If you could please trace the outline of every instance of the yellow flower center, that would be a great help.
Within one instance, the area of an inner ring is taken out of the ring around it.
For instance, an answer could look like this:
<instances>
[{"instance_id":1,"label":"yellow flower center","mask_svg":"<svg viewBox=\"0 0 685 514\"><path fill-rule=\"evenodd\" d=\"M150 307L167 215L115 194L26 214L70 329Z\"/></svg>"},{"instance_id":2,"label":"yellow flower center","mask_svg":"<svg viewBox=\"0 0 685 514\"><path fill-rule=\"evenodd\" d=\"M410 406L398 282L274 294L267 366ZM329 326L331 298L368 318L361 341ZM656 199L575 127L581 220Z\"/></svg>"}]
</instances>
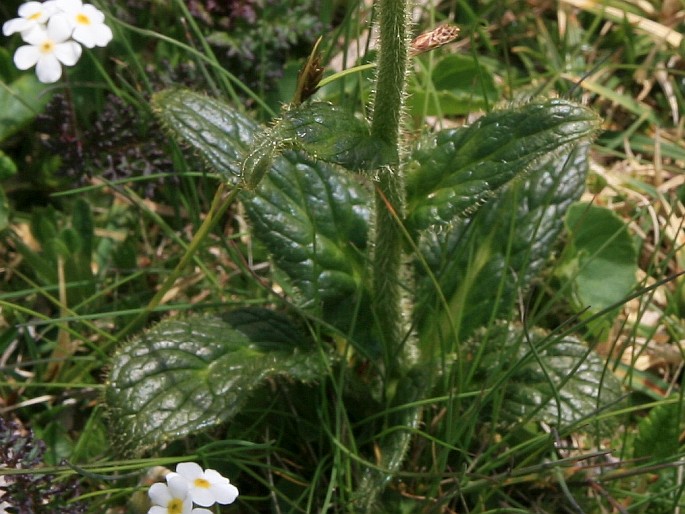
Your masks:
<instances>
[{"instance_id":1,"label":"yellow flower center","mask_svg":"<svg viewBox=\"0 0 685 514\"><path fill-rule=\"evenodd\" d=\"M181 499L175 498L168 502L167 506L167 510L168 514L181 514L183 511L183 502Z\"/></svg>"},{"instance_id":2,"label":"yellow flower center","mask_svg":"<svg viewBox=\"0 0 685 514\"><path fill-rule=\"evenodd\" d=\"M90 25L91 21L89 17L81 13L79 13L76 17L76 21L78 24L85 25Z\"/></svg>"},{"instance_id":3,"label":"yellow flower center","mask_svg":"<svg viewBox=\"0 0 685 514\"><path fill-rule=\"evenodd\" d=\"M28 17L27 20L31 20L31 21L40 19L40 18L42 14L41 12L36 12Z\"/></svg>"},{"instance_id":4,"label":"yellow flower center","mask_svg":"<svg viewBox=\"0 0 685 514\"><path fill-rule=\"evenodd\" d=\"M202 478L196 478L194 481L194 485L199 488L209 488L210 484L206 479Z\"/></svg>"},{"instance_id":5,"label":"yellow flower center","mask_svg":"<svg viewBox=\"0 0 685 514\"><path fill-rule=\"evenodd\" d=\"M41 43L39 47L41 52L45 54L49 54L54 52L55 45L53 41L51 40L47 40L42 43Z\"/></svg>"}]
</instances>

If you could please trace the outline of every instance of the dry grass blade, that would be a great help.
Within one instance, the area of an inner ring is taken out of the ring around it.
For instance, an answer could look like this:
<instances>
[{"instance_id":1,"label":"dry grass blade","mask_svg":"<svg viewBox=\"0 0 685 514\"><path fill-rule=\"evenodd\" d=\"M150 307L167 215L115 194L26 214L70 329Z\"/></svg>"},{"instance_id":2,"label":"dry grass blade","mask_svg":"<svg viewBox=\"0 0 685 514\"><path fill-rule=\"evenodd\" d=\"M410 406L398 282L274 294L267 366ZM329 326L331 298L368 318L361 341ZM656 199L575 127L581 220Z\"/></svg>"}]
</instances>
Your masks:
<instances>
[{"instance_id":1,"label":"dry grass blade","mask_svg":"<svg viewBox=\"0 0 685 514\"><path fill-rule=\"evenodd\" d=\"M679 48L683 40L683 35L664 25L635 14L631 13L615 7L604 5L593 0L561 0L565 3L576 7L605 17L616 22L621 22L625 20L632 25L638 30L653 36L657 40L666 42L674 48Z\"/></svg>"}]
</instances>

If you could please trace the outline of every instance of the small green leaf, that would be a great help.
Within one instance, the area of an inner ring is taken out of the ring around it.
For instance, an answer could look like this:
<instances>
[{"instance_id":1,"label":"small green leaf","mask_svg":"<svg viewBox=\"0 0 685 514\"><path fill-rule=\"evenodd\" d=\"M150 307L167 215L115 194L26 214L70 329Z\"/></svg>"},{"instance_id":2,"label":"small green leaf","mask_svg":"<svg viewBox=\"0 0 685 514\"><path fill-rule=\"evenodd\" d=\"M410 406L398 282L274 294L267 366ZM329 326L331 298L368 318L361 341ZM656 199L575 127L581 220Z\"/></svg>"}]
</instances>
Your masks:
<instances>
[{"instance_id":1,"label":"small green leaf","mask_svg":"<svg viewBox=\"0 0 685 514\"><path fill-rule=\"evenodd\" d=\"M681 401L676 401L678 396L673 396L668 403L660 404L651 409L648 415L639 422L637 435L634 442L634 459L644 458L659 460L672 457L680 452L680 443L679 439L685 418L685 412Z\"/></svg>"},{"instance_id":2,"label":"small green leaf","mask_svg":"<svg viewBox=\"0 0 685 514\"><path fill-rule=\"evenodd\" d=\"M255 122L226 103L186 89L169 89L156 93L152 98L153 109L165 128L177 138L187 143L200 153L208 165L231 184L237 184L241 176L241 163L253 139L253 135L259 126Z\"/></svg>"},{"instance_id":3,"label":"small green leaf","mask_svg":"<svg viewBox=\"0 0 685 514\"><path fill-rule=\"evenodd\" d=\"M501 331L493 331L488 334L484 355L478 366L478 376L485 388L493 388L490 395L504 394L504 398L497 404L501 407L500 416L511 422L519 422L531 419L540 420L556 426L568 426L586 420L607 406L617 403L623 395L619 380L607 369L605 360L578 340L570 337L558 339L535 330L526 337L519 331L508 331L503 327ZM506 376L507 382L494 384Z\"/></svg>"},{"instance_id":4,"label":"small green leaf","mask_svg":"<svg viewBox=\"0 0 685 514\"><path fill-rule=\"evenodd\" d=\"M475 111L487 109L498 101L499 95L492 73L471 57L453 54L441 59L434 67L430 77L418 77L416 81L417 85L410 88L410 94L408 100L408 106L413 114L425 116L464 115ZM430 80L431 88L425 88L425 80Z\"/></svg>"},{"instance_id":5,"label":"small green leaf","mask_svg":"<svg viewBox=\"0 0 685 514\"><path fill-rule=\"evenodd\" d=\"M120 348L113 358L105 395L110 414L113 435L126 450L138 451L206 429L228 420L239 412L255 389L266 380L280 376L299 381L315 381L326 375L326 364L308 340L284 317L265 309L245 309L229 313L222 317L202 316L165 320Z\"/></svg>"},{"instance_id":6,"label":"small green leaf","mask_svg":"<svg viewBox=\"0 0 685 514\"><path fill-rule=\"evenodd\" d=\"M250 191L254 191L272 167L275 159L282 151L278 137L273 130L266 130L259 135L242 162L240 173L243 185Z\"/></svg>"},{"instance_id":7,"label":"small green leaf","mask_svg":"<svg viewBox=\"0 0 685 514\"><path fill-rule=\"evenodd\" d=\"M313 102L287 111L280 122L283 127L280 133L282 138L294 148L302 150L315 159L340 165L352 171L374 170L393 161L394 151L384 141L372 138L369 124L356 116L348 110L327 103Z\"/></svg>"},{"instance_id":8,"label":"small green leaf","mask_svg":"<svg viewBox=\"0 0 685 514\"><path fill-rule=\"evenodd\" d=\"M569 245L557 273L574 284L575 306L578 311L589 309L589 313L598 313L621 301L633 291L636 282L637 262L637 252L624 221L611 211L605 208L588 204L580 203L571 206L567 214L566 223L570 238ZM595 333L606 327L610 320L606 320L590 327Z\"/></svg>"},{"instance_id":9,"label":"small green leaf","mask_svg":"<svg viewBox=\"0 0 685 514\"><path fill-rule=\"evenodd\" d=\"M558 99L540 103L531 103L518 109L489 113L467 128L442 131L416 150L407 171L408 226L415 230L435 225L450 225L457 218L473 212L507 183L533 170L552 163L557 157L569 151L569 147L589 139L598 127L598 118L592 111L569 101Z\"/></svg>"},{"instance_id":10,"label":"small green leaf","mask_svg":"<svg viewBox=\"0 0 685 514\"><path fill-rule=\"evenodd\" d=\"M285 112L281 118L264 130L257 138L242 165L244 181L248 189L254 189L269 170L276 155L287 149L294 149L302 151L314 159L341 166L352 171L370 171L395 161L396 152L382 140L372 138L368 123L348 111L326 103L314 102L298 106Z\"/></svg>"}]
</instances>

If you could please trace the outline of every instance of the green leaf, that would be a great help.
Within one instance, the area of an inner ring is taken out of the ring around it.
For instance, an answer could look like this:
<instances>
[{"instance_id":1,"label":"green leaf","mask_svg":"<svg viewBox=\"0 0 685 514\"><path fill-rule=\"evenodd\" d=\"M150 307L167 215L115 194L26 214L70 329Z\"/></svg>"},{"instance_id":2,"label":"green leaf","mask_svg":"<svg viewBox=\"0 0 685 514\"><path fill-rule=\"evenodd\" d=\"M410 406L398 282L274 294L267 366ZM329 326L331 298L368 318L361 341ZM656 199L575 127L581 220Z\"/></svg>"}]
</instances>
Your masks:
<instances>
[{"instance_id":1,"label":"green leaf","mask_svg":"<svg viewBox=\"0 0 685 514\"><path fill-rule=\"evenodd\" d=\"M41 84L33 74L25 74L6 87L0 88L0 141L7 139L29 123L39 114L53 97L48 85Z\"/></svg>"},{"instance_id":2,"label":"green leaf","mask_svg":"<svg viewBox=\"0 0 685 514\"><path fill-rule=\"evenodd\" d=\"M638 459L645 458L656 460L666 459L680 453L680 443L679 438L685 418L682 402L678 401L678 396L673 396L668 403L662 403L651 409L648 415L638 423L638 433L634 442L634 458Z\"/></svg>"},{"instance_id":3,"label":"green leaf","mask_svg":"<svg viewBox=\"0 0 685 514\"><path fill-rule=\"evenodd\" d=\"M373 170L392 162L395 151L382 140L372 138L369 124L345 109L321 102L312 102L286 112L279 124L283 126L280 132L281 137L294 148L302 150L315 159L340 165L351 171Z\"/></svg>"},{"instance_id":4,"label":"green leaf","mask_svg":"<svg viewBox=\"0 0 685 514\"><path fill-rule=\"evenodd\" d=\"M393 162L396 154L393 149L383 141L372 137L368 123L346 110L327 103L312 102L287 110L281 118L267 128L257 137L242 166L242 173L247 189L254 189L269 170L276 155L287 149L295 149L304 152L312 158L333 164L337 164L352 171L369 171Z\"/></svg>"},{"instance_id":5,"label":"green leaf","mask_svg":"<svg viewBox=\"0 0 685 514\"><path fill-rule=\"evenodd\" d=\"M229 313L222 317L202 316L165 320L121 347L113 358L104 398L109 408L113 435L126 450L138 451L206 429L228 420L237 414L257 388L266 380L281 376L300 381L314 381L326 376L326 366L321 353L284 317L266 309L245 309Z\"/></svg>"},{"instance_id":6,"label":"green leaf","mask_svg":"<svg viewBox=\"0 0 685 514\"><path fill-rule=\"evenodd\" d=\"M187 143L200 153L207 164L231 184L237 184L241 177L241 163L253 139L253 135L259 126L255 122L226 103L186 89L169 89L156 93L152 98L153 109L165 128L175 137Z\"/></svg>"},{"instance_id":7,"label":"green leaf","mask_svg":"<svg viewBox=\"0 0 685 514\"><path fill-rule=\"evenodd\" d=\"M415 115L426 116L462 115L481 110L485 110L497 102L499 95L492 73L471 57L453 54L441 59L434 67L430 77L418 77L415 86L410 88L410 93L407 104L411 112ZM424 83L430 79L431 87L427 88Z\"/></svg>"},{"instance_id":8,"label":"green leaf","mask_svg":"<svg viewBox=\"0 0 685 514\"><path fill-rule=\"evenodd\" d=\"M558 275L573 283L575 309L582 311L587 309L588 313L598 313L621 301L633 291L636 282L637 262L637 252L624 221L609 209L589 204L580 203L572 205L567 214L566 223L569 234L569 244L558 270ZM596 333L608 326L611 320L606 319L589 327Z\"/></svg>"},{"instance_id":9,"label":"green leaf","mask_svg":"<svg viewBox=\"0 0 685 514\"><path fill-rule=\"evenodd\" d=\"M345 332L355 321L353 316L356 304L369 298L365 280L368 227L370 216L370 200L368 192L351 176L339 173L326 163L312 161L301 154L287 152L275 162L271 171L254 194L244 193L242 197L248 217L252 224L254 237L263 243L271 254L277 267L283 271L301 294L301 307L313 309L327 321ZM370 315L367 308L364 316Z\"/></svg>"},{"instance_id":10,"label":"green leaf","mask_svg":"<svg viewBox=\"0 0 685 514\"><path fill-rule=\"evenodd\" d=\"M497 198L488 202L469 220L455 222L450 230L440 230L426 233L422 241L421 250L448 303L451 316L446 315L435 291L435 285L425 277L424 270L418 266L420 294L417 304L417 315L424 341L436 341L436 335L443 340L453 335L450 320L456 323L456 332L460 339L467 337L478 327L485 325L492 320L511 315L518 292L525 290L542 270L564 226L564 216L569 206L583 193L588 165L588 141L566 148L553 159L538 161L526 179L507 186Z\"/></svg>"},{"instance_id":11,"label":"green leaf","mask_svg":"<svg viewBox=\"0 0 685 514\"><path fill-rule=\"evenodd\" d=\"M568 101L558 99L540 103L531 103L518 109L491 113L482 117L469 127L439 132L415 151L407 171L408 226L414 230L436 225L449 225L458 218L473 212L507 183L533 170L551 164L560 156L569 151L569 147L589 139L598 127L598 118L591 110Z\"/></svg>"},{"instance_id":12,"label":"green leaf","mask_svg":"<svg viewBox=\"0 0 685 514\"><path fill-rule=\"evenodd\" d=\"M578 340L568 337L561 339L536 331L524 336L520 331L508 330L504 326L499 330L489 332L486 341L475 341L476 345L487 344L482 358L478 364L477 377L485 388L492 388L485 398L484 404L499 394L504 396L494 403L501 409L498 413L504 420L514 423L525 422L531 419L542 421L560 427L568 426L587 420L602 409L617 403L622 398L622 390L619 380L607 369L605 360Z\"/></svg>"}]
</instances>

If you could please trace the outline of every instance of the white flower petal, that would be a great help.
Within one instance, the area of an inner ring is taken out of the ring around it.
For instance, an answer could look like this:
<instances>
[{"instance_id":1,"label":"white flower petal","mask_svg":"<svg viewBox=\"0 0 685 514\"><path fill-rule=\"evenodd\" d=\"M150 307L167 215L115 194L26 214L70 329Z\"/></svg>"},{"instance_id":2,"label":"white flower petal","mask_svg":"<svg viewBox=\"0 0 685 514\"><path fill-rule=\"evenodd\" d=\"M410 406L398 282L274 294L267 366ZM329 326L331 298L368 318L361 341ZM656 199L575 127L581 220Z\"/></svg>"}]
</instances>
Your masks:
<instances>
[{"instance_id":1,"label":"white flower petal","mask_svg":"<svg viewBox=\"0 0 685 514\"><path fill-rule=\"evenodd\" d=\"M210 510L202 508L194 508L191 512L191 514L213 514Z\"/></svg>"},{"instance_id":2,"label":"white flower petal","mask_svg":"<svg viewBox=\"0 0 685 514\"><path fill-rule=\"evenodd\" d=\"M154 483L148 491L148 495L153 503L159 505L166 506L168 502L172 499L172 496L167 485L163 483Z\"/></svg>"},{"instance_id":3,"label":"white flower petal","mask_svg":"<svg viewBox=\"0 0 685 514\"><path fill-rule=\"evenodd\" d=\"M178 464L176 468L176 473L179 474L189 481L191 482L197 478L202 477L203 471L201 466L194 462L184 462Z\"/></svg>"},{"instance_id":4,"label":"white flower petal","mask_svg":"<svg viewBox=\"0 0 685 514\"><path fill-rule=\"evenodd\" d=\"M54 42L59 43L63 42L70 38L74 29L72 24L67 16L63 14L55 14L50 19L47 26L47 34Z\"/></svg>"},{"instance_id":5,"label":"white flower petal","mask_svg":"<svg viewBox=\"0 0 685 514\"><path fill-rule=\"evenodd\" d=\"M229 504L234 502L239 495L238 489L233 485L229 483L224 484L215 484L212 486L211 491L213 494L216 502L220 504Z\"/></svg>"},{"instance_id":6,"label":"white flower petal","mask_svg":"<svg viewBox=\"0 0 685 514\"><path fill-rule=\"evenodd\" d=\"M62 68L60 63L56 57L52 54L46 54L41 56L36 65L36 74L39 80L44 83L54 83L62 76Z\"/></svg>"},{"instance_id":7,"label":"white flower petal","mask_svg":"<svg viewBox=\"0 0 685 514\"><path fill-rule=\"evenodd\" d=\"M192 501L190 497L187 497L183 502L182 514L191 514L193 506Z\"/></svg>"},{"instance_id":8,"label":"white flower petal","mask_svg":"<svg viewBox=\"0 0 685 514\"><path fill-rule=\"evenodd\" d=\"M34 24L30 21L23 18L15 18L7 21L3 24L3 33L5 36L9 36L15 33L24 31L30 29Z\"/></svg>"},{"instance_id":9,"label":"white flower petal","mask_svg":"<svg viewBox=\"0 0 685 514\"><path fill-rule=\"evenodd\" d=\"M48 0L42 3L42 5L43 10L44 10L49 17L53 14L54 14L60 10L57 4L56 0Z\"/></svg>"},{"instance_id":10,"label":"white flower petal","mask_svg":"<svg viewBox=\"0 0 685 514\"><path fill-rule=\"evenodd\" d=\"M167 474L167 482L170 492L174 497L181 498L186 497L188 493L188 484L187 480L183 477L179 475L171 476L170 478Z\"/></svg>"},{"instance_id":11,"label":"white flower petal","mask_svg":"<svg viewBox=\"0 0 685 514\"><path fill-rule=\"evenodd\" d=\"M21 70L25 70L30 68L37 64L41 54L37 47L29 45L24 45L17 49L14 55L14 62L17 68Z\"/></svg>"},{"instance_id":12,"label":"white flower petal","mask_svg":"<svg viewBox=\"0 0 685 514\"><path fill-rule=\"evenodd\" d=\"M190 492L193 502L200 506L207 507L213 505L216 501L214 494L207 488L191 488Z\"/></svg>"},{"instance_id":13,"label":"white flower petal","mask_svg":"<svg viewBox=\"0 0 685 514\"><path fill-rule=\"evenodd\" d=\"M105 25L106 24L101 24L98 29L96 41L96 46L105 47L113 38L113 33L109 26Z\"/></svg>"},{"instance_id":14,"label":"white flower petal","mask_svg":"<svg viewBox=\"0 0 685 514\"><path fill-rule=\"evenodd\" d=\"M30 44L35 46L39 46L43 44L49 38L47 34L47 30L42 26L38 27L38 26L30 30L22 33L22 39L26 42Z\"/></svg>"},{"instance_id":15,"label":"white flower petal","mask_svg":"<svg viewBox=\"0 0 685 514\"><path fill-rule=\"evenodd\" d=\"M91 28L82 26L77 26L74 30L73 36L72 36L74 40L82 44L88 48L92 48L96 46L96 42L97 34L93 32Z\"/></svg>"},{"instance_id":16,"label":"white flower petal","mask_svg":"<svg viewBox=\"0 0 685 514\"><path fill-rule=\"evenodd\" d=\"M43 3L36 1L30 1L24 3L19 6L18 11L19 16L24 18L28 18L37 13L41 12L43 9Z\"/></svg>"},{"instance_id":17,"label":"white flower petal","mask_svg":"<svg viewBox=\"0 0 685 514\"><path fill-rule=\"evenodd\" d=\"M76 64L82 53L82 47L77 43L73 41L68 41L66 42L55 45L54 54L60 62L67 66L72 66Z\"/></svg>"},{"instance_id":18,"label":"white flower petal","mask_svg":"<svg viewBox=\"0 0 685 514\"><path fill-rule=\"evenodd\" d=\"M153 506L148 510L148 514L168 514L168 510L167 507L157 506Z\"/></svg>"},{"instance_id":19,"label":"white flower petal","mask_svg":"<svg viewBox=\"0 0 685 514\"><path fill-rule=\"evenodd\" d=\"M78 11L82 8L82 0L56 0L56 4L59 9L65 12L70 13Z\"/></svg>"},{"instance_id":20,"label":"white flower petal","mask_svg":"<svg viewBox=\"0 0 685 514\"><path fill-rule=\"evenodd\" d=\"M84 4L81 13L89 19L91 24L100 24L104 22L105 18L104 13L92 5L90 4Z\"/></svg>"},{"instance_id":21,"label":"white flower petal","mask_svg":"<svg viewBox=\"0 0 685 514\"><path fill-rule=\"evenodd\" d=\"M208 480L211 484L220 483L229 483L229 479L220 474L219 472L213 469L207 469L204 473L204 478Z\"/></svg>"}]
</instances>

